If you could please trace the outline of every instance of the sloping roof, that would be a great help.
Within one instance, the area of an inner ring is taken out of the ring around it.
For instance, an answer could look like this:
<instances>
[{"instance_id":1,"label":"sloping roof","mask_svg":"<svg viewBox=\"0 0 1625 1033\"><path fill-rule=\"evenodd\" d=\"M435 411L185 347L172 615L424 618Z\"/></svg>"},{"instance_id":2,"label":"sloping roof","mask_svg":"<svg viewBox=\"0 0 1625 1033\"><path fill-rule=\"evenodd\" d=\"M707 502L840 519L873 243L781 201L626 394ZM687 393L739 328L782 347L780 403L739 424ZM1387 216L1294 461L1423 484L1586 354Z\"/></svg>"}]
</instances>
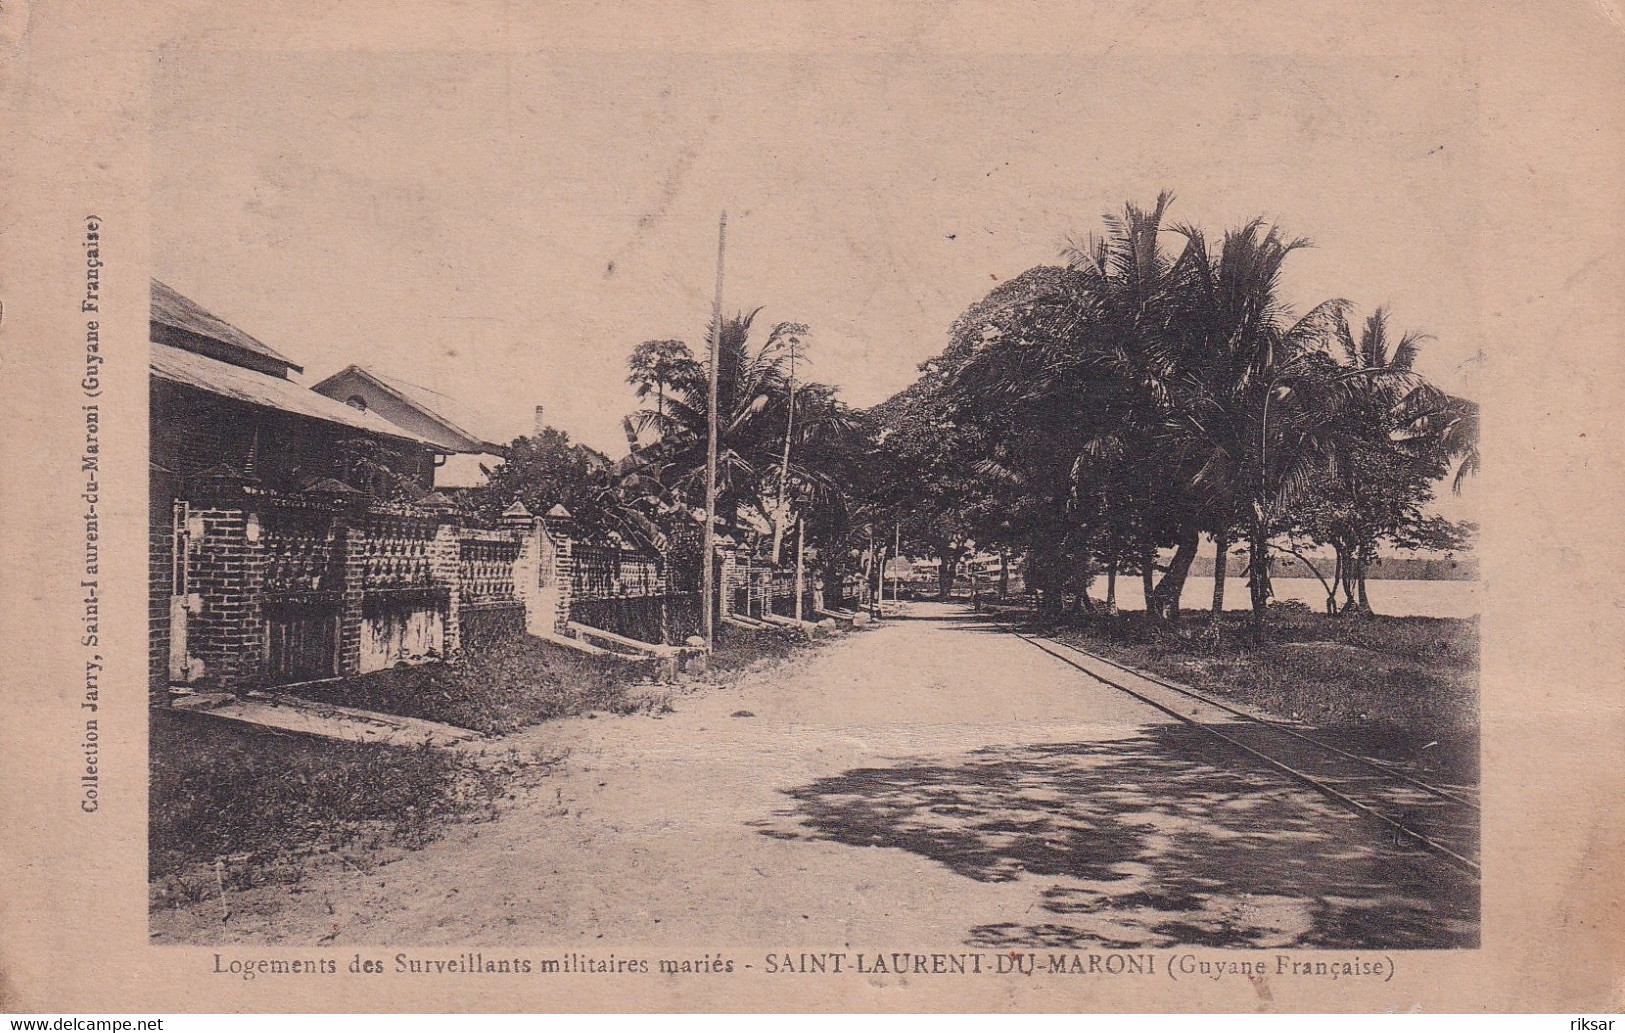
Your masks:
<instances>
[{"instance_id":1,"label":"sloping roof","mask_svg":"<svg viewBox=\"0 0 1625 1033\"><path fill-rule=\"evenodd\" d=\"M433 447L437 445L392 423L373 413L361 411L288 380L266 375L206 356L154 342L150 348L150 370L156 378L200 390L235 401L340 425L368 433L402 439Z\"/></svg>"},{"instance_id":2,"label":"sloping roof","mask_svg":"<svg viewBox=\"0 0 1625 1033\"><path fill-rule=\"evenodd\" d=\"M233 348L241 349L286 365L297 372L303 372L302 368L264 343L212 314L157 279L151 279L150 322L212 340Z\"/></svg>"},{"instance_id":3,"label":"sloping roof","mask_svg":"<svg viewBox=\"0 0 1625 1033\"><path fill-rule=\"evenodd\" d=\"M440 443L464 451L502 454L503 447L488 440L474 429L482 422L458 401L439 392L368 367L352 365L313 386L312 390L319 392L348 375L363 377L418 411L435 423L445 428L451 438Z\"/></svg>"}]
</instances>

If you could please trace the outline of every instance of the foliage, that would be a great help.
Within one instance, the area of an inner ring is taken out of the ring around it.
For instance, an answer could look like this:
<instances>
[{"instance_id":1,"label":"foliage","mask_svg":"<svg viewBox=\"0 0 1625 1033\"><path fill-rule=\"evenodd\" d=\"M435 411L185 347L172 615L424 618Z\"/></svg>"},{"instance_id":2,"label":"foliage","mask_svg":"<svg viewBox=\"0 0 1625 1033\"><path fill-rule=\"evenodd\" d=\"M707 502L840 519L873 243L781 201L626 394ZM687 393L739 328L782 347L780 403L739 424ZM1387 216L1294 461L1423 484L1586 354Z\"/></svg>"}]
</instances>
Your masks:
<instances>
[{"instance_id":1,"label":"foliage","mask_svg":"<svg viewBox=\"0 0 1625 1033\"><path fill-rule=\"evenodd\" d=\"M612 534L648 550L659 550L665 539L663 524L678 507L654 478L619 469L599 452L571 441L565 432L546 427L534 435L516 439L508 448L505 464L488 472L487 483L467 492L466 499L486 520L494 520L517 500L535 515L545 515L555 506L563 506L590 537Z\"/></svg>"},{"instance_id":2,"label":"foliage","mask_svg":"<svg viewBox=\"0 0 1625 1033\"><path fill-rule=\"evenodd\" d=\"M1477 408L1427 385L1411 368L1423 338L1411 333L1392 341L1383 309L1372 314L1357 340L1346 322L1348 302L1331 298L1296 316L1280 295L1281 272L1292 254L1310 244L1256 218L1211 243L1197 226L1164 224L1173 196L1164 192L1148 209L1132 205L1105 217L1106 234L1065 248L1065 266L1038 266L999 286L956 320L943 353L922 365L916 384L870 413L872 443L890 476L865 494L870 511L891 513L913 540L946 555L952 543L970 540L1028 551L1028 581L1052 607L1068 585L1086 584L1097 568L1140 571L1153 617L1172 618L1203 533L1225 547L1238 532L1247 541L1256 638L1262 639L1269 597L1268 551L1277 535L1291 531L1338 549L1351 587L1359 585L1378 545L1444 540L1424 516L1436 482L1454 462L1458 480L1477 468Z\"/></svg>"},{"instance_id":3,"label":"foliage","mask_svg":"<svg viewBox=\"0 0 1625 1033\"><path fill-rule=\"evenodd\" d=\"M636 712L643 704L632 684L645 674L615 658L580 655L528 635L469 652L465 663L405 666L307 687L300 691L318 700L451 724L490 734L503 734L551 719L589 711Z\"/></svg>"},{"instance_id":4,"label":"foliage","mask_svg":"<svg viewBox=\"0 0 1625 1033\"><path fill-rule=\"evenodd\" d=\"M1273 642L1265 650L1244 650L1243 617L1227 613L1217 638L1129 614L1112 621L1081 621L1057 634L1128 665L1259 708L1279 718L1305 721L1321 728L1372 733L1371 744L1383 743L1397 761L1431 761L1462 769L1456 772L1464 781L1476 778L1479 638L1477 620L1412 617L1378 617L1350 622L1301 608L1271 607Z\"/></svg>"},{"instance_id":5,"label":"foliage","mask_svg":"<svg viewBox=\"0 0 1625 1033\"><path fill-rule=\"evenodd\" d=\"M769 520L781 537L797 519L805 521L807 542L833 583L838 580L850 526L850 488L864 459L855 431L856 416L831 386L804 379L799 365L807 362L804 340L811 332L803 323L777 322L758 346L751 339L759 309L724 317L718 330L717 397L717 501L720 523L736 532ZM644 401L653 390L656 404L631 413L626 423L635 449L620 468L655 485L687 515L703 509L710 412L710 358L694 361L681 341L660 341L641 344L630 357L631 378Z\"/></svg>"}]
</instances>

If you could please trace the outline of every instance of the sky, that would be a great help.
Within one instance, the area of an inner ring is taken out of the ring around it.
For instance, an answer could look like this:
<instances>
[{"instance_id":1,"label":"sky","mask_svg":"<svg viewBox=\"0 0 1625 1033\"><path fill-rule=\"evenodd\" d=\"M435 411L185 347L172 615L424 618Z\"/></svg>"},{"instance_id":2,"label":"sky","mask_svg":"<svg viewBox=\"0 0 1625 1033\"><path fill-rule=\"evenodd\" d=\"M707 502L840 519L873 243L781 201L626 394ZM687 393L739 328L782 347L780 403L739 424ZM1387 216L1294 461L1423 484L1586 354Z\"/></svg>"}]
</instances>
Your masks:
<instances>
[{"instance_id":1,"label":"sky","mask_svg":"<svg viewBox=\"0 0 1625 1033\"><path fill-rule=\"evenodd\" d=\"M458 397L499 441L530 431L537 404L552 424L613 455L625 451L620 418L635 407L624 361L640 340L676 337L701 350L715 278L718 212L729 212L724 309L763 308L758 325L789 319L811 325L809 375L837 385L852 405L872 405L908 385L921 362L942 349L952 320L1001 280L1057 259L1062 244L1100 229L1102 213L1174 190L1170 219L1218 232L1260 215L1316 245L1289 259L1283 292L1299 311L1330 297L1392 308L1396 327L1431 333L1418 368L1443 388L1471 395L1481 350L1477 209L1477 103L1470 74L1434 59L1089 56L721 55L250 53L162 51L154 66L154 269L171 286L305 366L307 384L351 363L370 365Z\"/></svg>"}]
</instances>

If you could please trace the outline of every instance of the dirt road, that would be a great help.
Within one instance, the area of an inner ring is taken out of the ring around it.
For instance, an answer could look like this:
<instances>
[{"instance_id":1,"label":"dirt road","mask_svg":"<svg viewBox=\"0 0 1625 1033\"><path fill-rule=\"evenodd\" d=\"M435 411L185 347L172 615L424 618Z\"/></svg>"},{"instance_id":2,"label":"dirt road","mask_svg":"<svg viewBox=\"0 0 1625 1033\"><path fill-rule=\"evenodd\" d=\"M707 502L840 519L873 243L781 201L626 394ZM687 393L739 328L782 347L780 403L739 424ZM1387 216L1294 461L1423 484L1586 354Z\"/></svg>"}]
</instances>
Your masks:
<instances>
[{"instance_id":1,"label":"dirt road","mask_svg":"<svg viewBox=\"0 0 1625 1033\"><path fill-rule=\"evenodd\" d=\"M443 840L367 872L334 869L312 875L296 891L269 886L240 898L230 923L202 910L154 914L155 942L440 945L540 944L606 950L623 943L688 948L698 944L812 950L899 944L960 944L984 947L1332 946L1357 948L1466 946L1477 943L1477 890L1431 858L1392 845L1362 820L958 608L915 604L911 617L850 635L729 688L683 697L663 716L579 718L548 724L511 737L519 749L569 754L559 772L523 795L498 822L453 828Z\"/></svg>"}]
</instances>

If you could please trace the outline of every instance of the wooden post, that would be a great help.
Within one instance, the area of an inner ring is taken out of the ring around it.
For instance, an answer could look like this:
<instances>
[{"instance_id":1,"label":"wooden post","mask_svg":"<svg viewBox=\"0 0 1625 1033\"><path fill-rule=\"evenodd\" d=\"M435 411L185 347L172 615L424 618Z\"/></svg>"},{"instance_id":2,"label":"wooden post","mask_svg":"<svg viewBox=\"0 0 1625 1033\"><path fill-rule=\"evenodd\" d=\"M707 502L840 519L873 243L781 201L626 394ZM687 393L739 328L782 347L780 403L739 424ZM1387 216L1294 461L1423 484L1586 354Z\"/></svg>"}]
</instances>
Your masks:
<instances>
[{"instance_id":1,"label":"wooden post","mask_svg":"<svg viewBox=\"0 0 1625 1033\"><path fill-rule=\"evenodd\" d=\"M900 550L900 522L894 525L894 546L893 553L894 559L900 560L901 555ZM893 576L893 599L894 603L898 602L900 598L900 571Z\"/></svg>"},{"instance_id":2,"label":"wooden post","mask_svg":"<svg viewBox=\"0 0 1625 1033\"><path fill-rule=\"evenodd\" d=\"M795 576L795 618L799 621L804 619L804 606L803 602L804 588L805 517L805 515L797 519L797 546Z\"/></svg>"},{"instance_id":3,"label":"wooden post","mask_svg":"<svg viewBox=\"0 0 1625 1033\"><path fill-rule=\"evenodd\" d=\"M706 477L706 506L702 553L703 596L702 601L703 628L707 652L713 651L715 638L714 589L715 520L717 499L718 427L718 368L720 343L726 216L725 210L719 219L717 270L713 309L710 350L708 425Z\"/></svg>"}]
</instances>

